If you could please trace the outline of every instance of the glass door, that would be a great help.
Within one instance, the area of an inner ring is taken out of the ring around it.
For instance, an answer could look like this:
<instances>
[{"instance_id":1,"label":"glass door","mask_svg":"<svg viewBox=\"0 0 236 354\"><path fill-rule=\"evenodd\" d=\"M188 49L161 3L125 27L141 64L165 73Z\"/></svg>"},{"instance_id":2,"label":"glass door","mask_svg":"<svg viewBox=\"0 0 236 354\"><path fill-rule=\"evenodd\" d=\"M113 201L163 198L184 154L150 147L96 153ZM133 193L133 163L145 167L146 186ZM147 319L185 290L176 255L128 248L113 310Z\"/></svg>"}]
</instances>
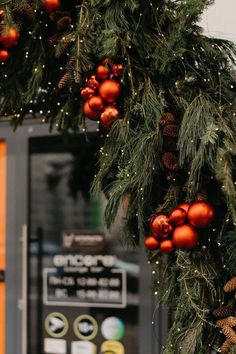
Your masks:
<instances>
[{"instance_id":1,"label":"glass door","mask_svg":"<svg viewBox=\"0 0 236 354\"><path fill-rule=\"evenodd\" d=\"M110 233L103 227L102 218L105 202L103 196L97 199L90 197L89 190L96 171L98 146L95 134L89 134L89 141L81 136L64 141L59 136L29 139L29 228L28 261L28 354L101 354L142 354L139 350L139 309L140 305L139 270L139 255L137 251L125 249L120 243L119 222Z\"/></svg>"}]
</instances>

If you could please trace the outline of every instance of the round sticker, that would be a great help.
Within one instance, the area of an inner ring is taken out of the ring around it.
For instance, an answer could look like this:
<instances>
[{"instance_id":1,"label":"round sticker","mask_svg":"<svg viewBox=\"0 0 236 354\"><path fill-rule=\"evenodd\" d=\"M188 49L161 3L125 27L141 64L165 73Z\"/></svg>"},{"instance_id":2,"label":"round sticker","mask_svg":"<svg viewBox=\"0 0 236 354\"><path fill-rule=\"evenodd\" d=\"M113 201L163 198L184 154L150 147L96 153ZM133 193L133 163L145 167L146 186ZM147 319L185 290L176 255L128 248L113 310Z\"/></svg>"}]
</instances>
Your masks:
<instances>
[{"instance_id":1,"label":"round sticker","mask_svg":"<svg viewBox=\"0 0 236 354\"><path fill-rule=\"evenodd\" d=\"M101 331L104 338L110 340L114 340L118 341L120 340L124 337L125 331L125 326L122 320L116 317L107 317L103 322L101 327Z\"/></svg>"},{"instance_id":2,"label":"round sticker","mask_svg":"<svg viewBox=\"0 0 236 354\"><path fill-rule=\"evenodd\" d=\"M48 334L53 337L58 338L64 337L69 328L69 325L67 320L65 316L62 314L58 312L53 312L55 313L51 313L46 317L45 322L45 328Z\"/></svg>"},{"instance_id":3,"label":"round sticker","mask_svg":"<svg viewBox=\"0 0 236 354\"><path fill-rule=\"evenodd\" d=\"M81 315L75 319L73 327L75 335L80 339L87 340L91 340L96 337L98 330L98 325L96 321L92 316L88 315Z\"/></svg>"}]
</instances>

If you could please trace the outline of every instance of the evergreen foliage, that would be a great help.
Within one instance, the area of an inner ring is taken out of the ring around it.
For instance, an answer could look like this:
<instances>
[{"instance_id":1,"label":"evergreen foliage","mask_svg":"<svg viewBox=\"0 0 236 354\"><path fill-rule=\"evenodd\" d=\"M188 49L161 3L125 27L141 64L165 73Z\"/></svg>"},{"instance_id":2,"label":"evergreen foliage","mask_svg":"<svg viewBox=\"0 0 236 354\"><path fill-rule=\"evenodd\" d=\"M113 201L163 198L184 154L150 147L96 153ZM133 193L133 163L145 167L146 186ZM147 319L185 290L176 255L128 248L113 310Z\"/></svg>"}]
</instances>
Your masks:
<instances>
[{"instance_id":1,"label":"evergreen foliage","mask_svg":"<svg viewBox=\"0 0 236 354\"><path fill-rule=\"evenodd\" d=\"M236 274L236 201L235 180L236 124L235 76L234 71L236 47L226 40L207 38L197 24L204 9L211 4L212 0L112 0L62 1L62 13L47 14L40 1L23 1L35 10L35 22L25 21L20 33L20 44L12 50L10 61L1 67L0 78L1 116L12 116L12 125L17 126L28 113L41 113L51 125L56 125L61 132L76 131L85 126L80 93L86 79L103 58L108 57L125 67L122 79L122 95L120 102L122 109L122 118L114 123L108 133L101 128L102 139L99 159L100 169L94 180L93 192L100 193L102 189L108 199L105 217L108 228L113 224L124 195L130 196L124 230L124 240L137 244L139 239L149 232L149 221L153 213L160 211L167 212L184 200L193 202L202 190L206 190L208 198L217 211L217 224L215 229L206 232L204 244L192 251L177 251L166 259L158 250L147 255L156 272L160 286L154 279L154 288L158 295L159 304L167 305L174 313L173 322L164 351L165 354L204 354L216 351L220 343L219 331L215 325L212 311L225 301L222 288L225 281ZM168 150L164 141L160 122L165 112L171 112L181 126L177 146L179 166L175 179L168 182L162 160L162 153ZM6 20L1 32L8 26L20 29L13 12L21 2L16 0L6 3ZM61 32L57 30L57 20L68 13L74 25Z\"/></svg>"}]
</instances>

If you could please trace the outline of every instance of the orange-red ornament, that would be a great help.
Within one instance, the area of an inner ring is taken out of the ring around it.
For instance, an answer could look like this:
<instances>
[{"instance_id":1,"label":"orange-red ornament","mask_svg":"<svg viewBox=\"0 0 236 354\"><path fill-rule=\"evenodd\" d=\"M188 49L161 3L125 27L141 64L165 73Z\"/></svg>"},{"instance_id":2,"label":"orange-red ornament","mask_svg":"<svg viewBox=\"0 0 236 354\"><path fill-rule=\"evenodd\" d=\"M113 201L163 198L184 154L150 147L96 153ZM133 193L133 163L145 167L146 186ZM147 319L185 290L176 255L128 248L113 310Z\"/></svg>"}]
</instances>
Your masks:
<instances>
[{"instance_id":1,"label":"orange-red ornament","mask_svg":"<svg viewBox=\"0 0 236 354\"><path fill-rule=\"evenodd\" d=\"M198 242L198 233L196 229L190 225L186 224L178 226L174 229L173 236L173 242L177 248L190 249L195 248Z\"/></svg>"},{"instance_id":2,"label":"orange-red ornament","mask_svg":"<svg viewBox=\"0 0 236 354\"><path fill-rule=\"evenodd\" d=\"M89 105L87 100L84 104L83 109L83 111L86 117L92 120L98 120L100 116L100 112L91 110L90 106Z\"/></svg>"},{"instance_id":3,"label":"orange-red ornament","mask_svg":"<svg viewBox=\"0 0 236 354\"><path fill-rule=\"evenodd\" d=\"M169 254L173 252L174 250L174 246L173 242L169 239L167 239L162 241L161 240L160 247L161 251L166 254Z\"/></svg>"},{"instance_id":4,"label":"orange-red ornament","mask_svg":"<svg viewBox=\"0 0 236 354\"><path fill-rule=\"evenodd\" d=\"M99 82L97 80L95 75L93 75L88 79L86 80L87 86L88 86L93 89L96 90L99 86Z\"/></svg>"},{"instance_id":5,"label":"orange-red ornament","mask_svg":"<svg viewBox=\"0 0 236 354\"><path fill-rule=\"evenodd\" d=\"M117 77L121 76L124 70L124 68L122 64L116 64L112 66L112 71L113 75Z\"/></svg>"},{"instance_id":6,"label":"orange-red ornament","mask_svg":"<svg viewBox=\"0 0 236 354\"><path fill-rule=\"evenodd\" d=\"M102 111L100 110L104 109L104 104L103 99L99 96L96 95L96 96L91 97L88 101L89 107L94 111Z\"/></svg>"},{"instance_id":7,"label":"orange-red ornament","mask_svg":"<svg viewBox=\"0 0 236 354\"><path fill-rule=\"evenodd\" d=\"M159 241L152 235L150 235L146 237L144 241L145 246L150 250L155 250L159 248Z\"/></svg>"},{"instance_id":8,"label":"orange-red ornament","mask_svg":"<svg viewBox=\"0 0 236 354\"><path fill-rule=\"evenodd\" d=\"M180 208L176 208L171 212L170 216L170 220L173 224L178 225L184 224L187 218L187 213L184 209Z\"/></svg>"},{"instance_id":9,"label":"orange-red ornament","mask_svg":"<svg viewBox=\"0 0 236 354\"><path fill-rule=\"evenodd\" d=\"M184 202L180 204L176 207L179 208L184 209L187 213L189 209L191 204L186 202Z\"/></svg>"},{"instance_id":10,"label":"orange-red ornament","mask_svg":"<svg viewBox=\"0 0 236 354\"><path fill-rule=\"evenodd\" d=\"M6 14L5 10L2 8L0 8L0 24L3 20L4 21Z\"/></svg>"},{"instance_id":11,"label":"orange-red ornament","mask_svg":"<svg viewBox=\"0 0 236 354\"><path fill-rule=\"evenodd\" d=\"M13 47L17 45L19 40L20 35L18 31L17 31L13 28L8 28L4 33L0 35L0 44L1 42L3 46L8 49Z\"/></svg>"},{"instance_id":12,"label":"orange-red ornament","mask_svg":"<svg viewBox=\"0 0 236 354\"><path fill-rule=\"evenodd\" d=\"M89 99L95 94L95 90L90 87L86 87L82 89L81 92L81 96L84 100L88 100Z\"/></svg>"},{"instance_id":13,"label":"orange-red ornament","mask_svg":"<svg viewBox=\"0 0 236 354\"><path fill-rule=\"evenodd\" d=\"M150 226L151 232L157 237L166 237L173 231L173 227L170 222L170 219L167 215L163 214L158 214L160 215L156 215L151 219Z\"/></svg>"},{"instance_id":14,"label":"orange-red ornament","mask_svg":"<svg viewBox=\"0 0 236 354\"><path fill-rule=\"evenodd\" d=\"M108 67L104 65L99 65L96 70L96 77L101 80L104 80L108 78L110 74L110 71Z\"/></svg>"},{"instance_id":15,"label":"orange-red ornament","mask_svg":"<svg viewBox=\"0 0 236 354\"><path fill-rule=\"evenodd\" d=\"M102 98L106 101L110 103L114 102L118 97L119 96L121 91L121 87L120 83L115 80L111 79L106 79L108 80L103 81L100 86L99 89L99 93Z\"/></svg>"},{"instance_id":16,"label":"orange-red ornament","mask_svg":"<svg viewBox=\"0 0 236 354\"><path fill-rule=\"evenodd\" d=\"M44 3L43 4L45 8L48 12L51 12L57 10L61 5L61 1L59 0L44 0Z\"/></svg>"},{"instance_id":17,"label":"orange-red ornament","mask_svg":"<svg viewBox=\"0 0 236 354\"><path fill-rule=\"evenodd\" d=\"M103 126L103 127L108 128L113 122L119 118L119 111L113 106L107 106L104 111L101 115L100 120Z\"/></svg>"},{"instance_id":18,"label":"orange-red ornament","mask_svg":"<svg viewBox=\"0 0 236 354\"><path fill-rule=\"evenodd\" d=\"M6 50L0 50L0 61L2 62L6 62L8 60L9 56L9 52Z\"/></svg>"},{"instance_id":19,"label":"orange-red ornament","mask_svg":"<svg viewBox=\"0 0 236 354\"><path fill-rule=\"evenodd\" d=\"M214 219L215 215L215 213L214 209L210 203L203 201L197 201L191 205L188 211L188 219L190 223L194 226L199 228L203 228L209 226Z\"/></svg>"}]
</instances>

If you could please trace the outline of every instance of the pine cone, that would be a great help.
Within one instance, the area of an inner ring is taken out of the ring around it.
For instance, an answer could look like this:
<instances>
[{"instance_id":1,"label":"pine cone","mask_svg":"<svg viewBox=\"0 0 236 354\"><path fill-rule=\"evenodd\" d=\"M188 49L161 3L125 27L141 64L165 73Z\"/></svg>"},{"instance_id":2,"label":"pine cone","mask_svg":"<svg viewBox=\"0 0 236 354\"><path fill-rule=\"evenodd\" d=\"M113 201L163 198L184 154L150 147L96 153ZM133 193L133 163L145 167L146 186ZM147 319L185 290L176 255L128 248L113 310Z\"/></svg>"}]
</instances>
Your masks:
<instances>
[{"instance_id":1,"label":"pine cone","mask_svg":"<svg viewBox=\"0 0 236 354\"><path fill-rule=\"evenodd\" d=\"M208 196L206 191L205 190L201 190L197 195L197 198L195 198L199 201L206 201L208 200Z\"/></svg>"},{"instance_id":2,"label":"pine cone","mask_svg":"<svg viewBox=\"0 0 236 354\"><path fill-rule=\"evenodd\" d=\"M74 57L73 57L67 62L66 67L67 71L71 73L72 74L73 74L76 62L76 58Z\"/></svg>"},{"instance_id":3,"label":"pine cone","mask_svg":"<svg viewBox=\"0 0 236 354\"><path fill-rule=\"evenodd\" d=\"M178 166L178 160L176 156L171 152L165 152L162 156L162 160L165 167L170 170L175 170Z\"/></svg>"},{"instance_id":4,"label":"pine cone","mask_svg":"<svg viewBox=\"0 0 236 354\"><path fill-rule=\"evenodd\" d=\"M160 125L164 126L172 124L176 122L176 119L172 113L167 112L165 113L164 113L160 119Z\"/></svg>"},{"instance_id":5,"label":"pine cone","mask_svg":"<svg viewBox=\"0 0 236 354\"><path fill-rule=\"evenodd\" d=\"M22 17L24 21L26 21L29 23L34 23L36 20L36 16L34 11L30 4L26 1L21 1L15 6L14 7L12 12L15 20L15 16L18 17Z\"/></svg>"},{"instance_id":6,"label":"pine cone","mask_svg":"<svg viewBox=\"0 0 236 354\"><path fill-rule=\"evenodd\" d=\"M227 293L234 292L232 291L236 290L236 277L234 277L228 281L225 285L224 287L224 291Z\"/></svg>"},{"instance_id":7,"label":"pine cone","mask_svg":"<svg viewBox=\"0 0 236 354\"><path fill-rule=\"evenodd\" d=\"M228 338L226 339L229 339L231 343L236 344L236 334L235 332L230 326L226 325L224 326L223 326L222 330L223 334Z\"/></svg>"},{"instance_id":8,"label":"pine cone","mask_svg":"<svg viewBox=\"0 0 236 354\"><path fill-rule=\"evenodd\" d=\"M68 30L71 25L72 20L71 19L69 16L66 16L62 17L62 18L58 20L56 26L57 30L62 32Z\"/></svg>"},{"instance_id":9,"label":"pine cone","mask_svg":"<svg viewBox=\"0 0 236 354\"><path fill-rule=\"evenodd\" d=\"M179 134L179 132L180 126L175 124L168 124L170 125L166 125L163 130L163 135L168 137L177 138Z\"/></svg>"},{"instance_id":10,"label":"pine cone","mask_svg":"<svg viewBox=\"0 0 236 354\"><path fill-rule=\"evenodd\" d=\"M60 89L63 89L69 86L71 82L71 77L70 73L66 72L62 77L59 82L58 84L58 88Z\"/></svg>"},{"instance_id":11,"label":"pine cone","mask_svg":"<svg viewBox=\"0 0 236 354\"><path fill-rule=\"evenodd\" d=\"M216 322L216 325L221 328L226 325L227 325L232 328L233 327L235 327L236 325L236 317L232 316L230 316L224 319L221 319Z\"/></svg>"},{"instance_id":12,"label":"pine cone","mask_svg":"<svg viewBox=\"0 0 236 354\"><path fill-rule=\"evenodd\" d=\"M65 39L66 40L61 40L58 44L55 51L55 57L57 58L61 58L69 48L71 46L72 42L69 38L69 40Z\"/></svg>"},{"instance_id":13,"label":"pine cone","mask_svg":"<svg viewBox=\"0 0 236 354\"><path fill-rule=\"evenodd\" d=\"M57 22L57 21L66 16L70 17L70 13L67 11L63 11L59 10L57 11L53 11L50 16L50 18L53 22Z\"/></svg>"},{"instance_id":14,"label":"pine cone","mask_svg":"<svg viewBox=\"0 0 236 354\"><path fill-rule=\"evenodd\" d=\"M226 341L224 342L220 348L220 352L224 354L225 354L229 353L232 345L233 344L229 341L231 340L226 339Z\"/></svg>"},{"instance_id":15,"label":"pine cone","mask_svg":"<svg viewBox=\"0 0 236 354\"><path fill-rule=\"evenodd\" d=\"M218 308L213 311L213 315L217 318L224 318L222 319L229 317L229 316L233 316L235 313L234 309L232 307L228 306L223 306Z\"/></svg>"},{"instance_id":16,"label":"pine cone","mask_svg":"<svg viewBox=\"0 0 236 354\"><path fill-rule=\"evenodd\" d=\"M57 33L53 34L49 39L49 43L52 45L56 45L60 39L61 37L61 35Z\"/></svg>"}]
</instances>

